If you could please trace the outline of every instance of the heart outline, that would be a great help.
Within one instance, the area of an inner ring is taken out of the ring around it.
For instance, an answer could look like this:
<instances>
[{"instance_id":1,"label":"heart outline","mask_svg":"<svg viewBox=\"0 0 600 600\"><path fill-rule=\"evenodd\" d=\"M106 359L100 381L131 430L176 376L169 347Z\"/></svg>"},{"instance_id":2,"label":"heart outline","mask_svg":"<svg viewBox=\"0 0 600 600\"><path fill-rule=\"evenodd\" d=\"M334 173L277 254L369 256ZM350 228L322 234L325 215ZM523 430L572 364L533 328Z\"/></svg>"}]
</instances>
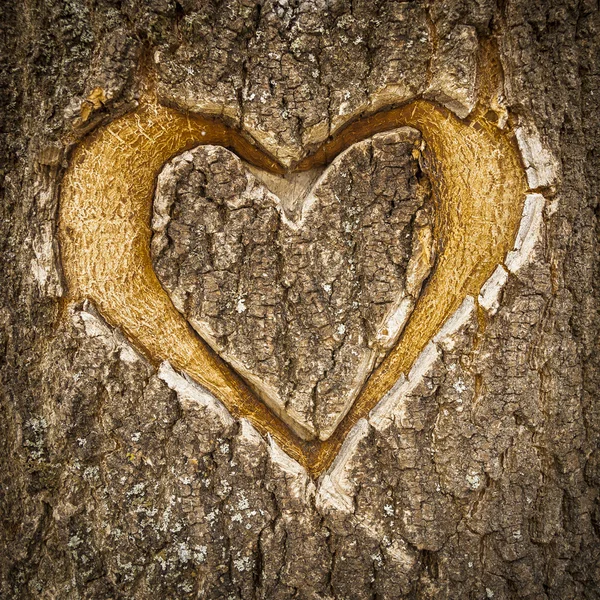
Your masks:
<instances>
[{"instance_id":1,"label":"heart outline","mask_svg":"<svg viewBox=\"0 0 600 600\"><path fill-rule=\"evenodd\" d=\"M361 393L333 435L325 442L305 442L296 437L198 336L172 304L153 271L150 256L150 217L156 177L165 162L178 153L200 144L215 144L229 147L246 161L273 172L283 172L277 162L241 135L214 118L187 115L150 101L93 133L76 148L62 183L59 217L59 239L70 301L92 300L109 323L117 327L155 363L167 360L176 368L186 372L221 400L235 417L246 417L261 433L271 434L277 443L316 477L330 465L350 429L384 396L402 373L407 373L416 357L466 295L477 295L481 287L514 244L526 190L524 170L511 132L502 132L481 113L463 122L446 109L427 101L419 100L355 121L294 168L302 170L327 163L353 143L389 129L407 125L420 130L431 151L432 160L430 177L439 205L436 211L435 237L442 245L437 264L397 344L367 381ZM465 217L471 217L470 227L465 227Z\"/></svg>"}]
</instances>

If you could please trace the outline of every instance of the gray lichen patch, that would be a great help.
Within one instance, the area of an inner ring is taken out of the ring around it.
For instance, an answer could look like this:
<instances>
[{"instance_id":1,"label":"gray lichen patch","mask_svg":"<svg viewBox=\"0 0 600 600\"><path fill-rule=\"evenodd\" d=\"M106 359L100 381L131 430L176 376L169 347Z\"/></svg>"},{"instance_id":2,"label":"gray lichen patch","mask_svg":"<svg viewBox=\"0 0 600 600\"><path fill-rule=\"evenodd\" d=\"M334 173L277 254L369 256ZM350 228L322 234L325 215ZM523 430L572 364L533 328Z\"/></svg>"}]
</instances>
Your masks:
<instances>
[{"instance_id":1,"label":"gray lichen patch","mask_svg":"<svg viewBox=\"0 0 600 600\"><path fill-rule=\"evenodd\" d=\"M412 309L433 263L432 207L429 183L419 167L420 133L405 127L356 144L337 157L310 189L311 174L296 181L291 174L277 182L273 176L256 177L238 157L221 147L203 146L171 160L159 178L154 207L152 250L155 271L174 303L200 335L255 388L262 398L303 437L327 439L350 407L368 376L396 341ZM267 187L289 197L276 197Z\"/></svg>"}]
</instances>

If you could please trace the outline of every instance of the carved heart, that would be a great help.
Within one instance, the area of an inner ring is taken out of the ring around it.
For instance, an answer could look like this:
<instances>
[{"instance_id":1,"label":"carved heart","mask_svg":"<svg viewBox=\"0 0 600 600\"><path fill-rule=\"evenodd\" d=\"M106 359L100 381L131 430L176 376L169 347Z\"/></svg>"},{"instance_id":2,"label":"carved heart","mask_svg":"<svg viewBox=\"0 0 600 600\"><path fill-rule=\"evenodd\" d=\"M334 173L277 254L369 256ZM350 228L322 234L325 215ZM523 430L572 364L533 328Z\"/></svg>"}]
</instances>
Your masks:
<instances>
[{"instance_id":1,"label":"carved heart","mask_svg":"<svg viewBox=\"0 0 600 600\"><path fill-rule=\"evenodd\" d=\"M118 327L155 362L167 360L176 368L186 372L220 399L234 415L248 418L261 433L269 434L315 477L331 464L348 433L411 367L417 357L467 295L475 295L513 246L527 188L519 155L511 136L487 120L487 109L483 104L470 121L463 121L432 103L420 101L378 113L349 125L295 168L301 171L327 164L348 147L377 133L408 125L420 130L432 156L430 179L436 200L435 231L439 253L436 264L397 344L374 372L334 433L325 441L302 441L195 335L160 284L153 270L150 254L150 219L155 180L163 165L173 156L201 143L229 147L253 165L280 174L284 169L239 133L212 119L186 115L150 102L93 133L74 152L62 185L59 230L64 271L72 301L89 298L111 324Z\"/></svg>"},{"instance_id":2,"label":"carved heart","mask_svg":"<svg viewBox=\"0 0 600 600\"><path fill-rule=\"evenodd\" d=\"M424 279L430 272L433 254L432 213L428 180L421 180L418 159L422 140L417 130L402 128L359 142L337 157L314 184L304 194L293 178L283 179L253 168L254 176L236 155L219 146L202 146L172 160L159 175L154 205L152 252L155 271L176 306L195 329L303 439L328 439L346 414L366 380L394 344L413 309ZM257 177L279 192L282 198L271 193Z\"/></svg>"}]
</instances>

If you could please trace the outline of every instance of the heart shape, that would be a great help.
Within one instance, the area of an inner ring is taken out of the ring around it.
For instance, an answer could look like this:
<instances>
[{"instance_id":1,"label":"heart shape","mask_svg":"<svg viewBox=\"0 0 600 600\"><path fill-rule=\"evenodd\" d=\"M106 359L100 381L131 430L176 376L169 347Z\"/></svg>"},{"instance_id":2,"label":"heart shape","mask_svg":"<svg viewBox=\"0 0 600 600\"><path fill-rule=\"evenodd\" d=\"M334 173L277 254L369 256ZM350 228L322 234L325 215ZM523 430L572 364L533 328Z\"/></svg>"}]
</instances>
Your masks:
<instances>
[{"instance_id":1,"label":"heart shape","mask_svg":"<svg viewBox=\"0 0 600 600\"><path fill-rule=\"evenodd\" d=\"M253 168L253 175L238 156L219 146L201 146L170 161L159 175L154 205L152 255L155 271L174 304L206 342L243 377L276 414L304 439L328 439L350 408L368 376L395 343L416 302L424 279L429 275L433 256L433 210L428 179L420 178L419 159L422 140L417 130L403 128L379 134L357 143L335 158L313 185L297 185L293 177L284 179ZM282 199L270 192L261 181L280 192Z\"/></svg>"},{"instance_id":2,"label":"heart shape","mask_svg":"<svg viewBox=\"0 0 600 600\"><path fill-rule=\"evenodd\" d=\"M486 107L482 104L470 120L462 120L433 103L420 100L380 112L351 123L294 168L301 172L327 164L348 147L377 133L407 125L419 129L432 155L428 167L436 204L434 232L439 253L435 267L396 346L367 381L361 393L333 434L325 441L304 441L296 435L204 344L173 305L153 271L150 253L150 217L156 178L167 159L202 143L231 148L248 162L274 173L283 173L282 167L245 137L215 119L189 115L146 101L136 110L95 131L76 148L62 183L59 213L59 235L63 267L71 302L90 298L108 322L117 327L154 362L166 361L190 375L222 401L234 416L245 416L261 433L270 434L283 449L316 476L330 465L350 430L410 368L415 359L468 294L475 296L498 265L503 262L515 239L527 188L519 153L510 129L504 131L488 120Z\"/></svg>"}]
</instances>

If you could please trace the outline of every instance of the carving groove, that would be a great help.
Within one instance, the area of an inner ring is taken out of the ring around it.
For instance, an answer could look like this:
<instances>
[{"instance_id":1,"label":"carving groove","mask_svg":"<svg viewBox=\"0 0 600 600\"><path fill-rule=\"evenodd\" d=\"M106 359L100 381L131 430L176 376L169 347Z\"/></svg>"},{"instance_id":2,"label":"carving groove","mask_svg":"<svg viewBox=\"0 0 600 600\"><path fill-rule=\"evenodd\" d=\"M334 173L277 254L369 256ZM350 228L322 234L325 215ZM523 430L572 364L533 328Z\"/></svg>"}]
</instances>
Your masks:
<instances>
[{"instance_id":1,"label":"carving groove","mask_svg":"<svg viewBox=\"0 0 600 600\"><path fill-rule=\"evenodd\" d=\"M460 120L447 110L421 99L353 122L292 170L307 170L329 163L338 153L353 144L377 133L407 125L420 130L431 154L430 175L437 204L434 230L439 254L437 264L396 346L371 376L349 412L327 442L303 441L266 407L197 335L173 305L154 274L150 257L150 219L156 178L164 163L174 155L202 143L229 147L247 162L276 174L285 172L277 162L238 133L214 119L188 115L150 102L93 133L75 150L63 182L59 230L64 271L69 287L69 300L91 299L109 322L120 329L155 362L167 360L176 368L184 371L218 397L236 417L245 417L263 434L269 434L291 456L304 465L312 476L317 476L331 464L348 432L410 368L417 356L467 294L476 296L483 284L512 247L521 214L526 186L523 168L510 132L501 132L479 109L469 121Z\"/></svg>"}]
</instances>

